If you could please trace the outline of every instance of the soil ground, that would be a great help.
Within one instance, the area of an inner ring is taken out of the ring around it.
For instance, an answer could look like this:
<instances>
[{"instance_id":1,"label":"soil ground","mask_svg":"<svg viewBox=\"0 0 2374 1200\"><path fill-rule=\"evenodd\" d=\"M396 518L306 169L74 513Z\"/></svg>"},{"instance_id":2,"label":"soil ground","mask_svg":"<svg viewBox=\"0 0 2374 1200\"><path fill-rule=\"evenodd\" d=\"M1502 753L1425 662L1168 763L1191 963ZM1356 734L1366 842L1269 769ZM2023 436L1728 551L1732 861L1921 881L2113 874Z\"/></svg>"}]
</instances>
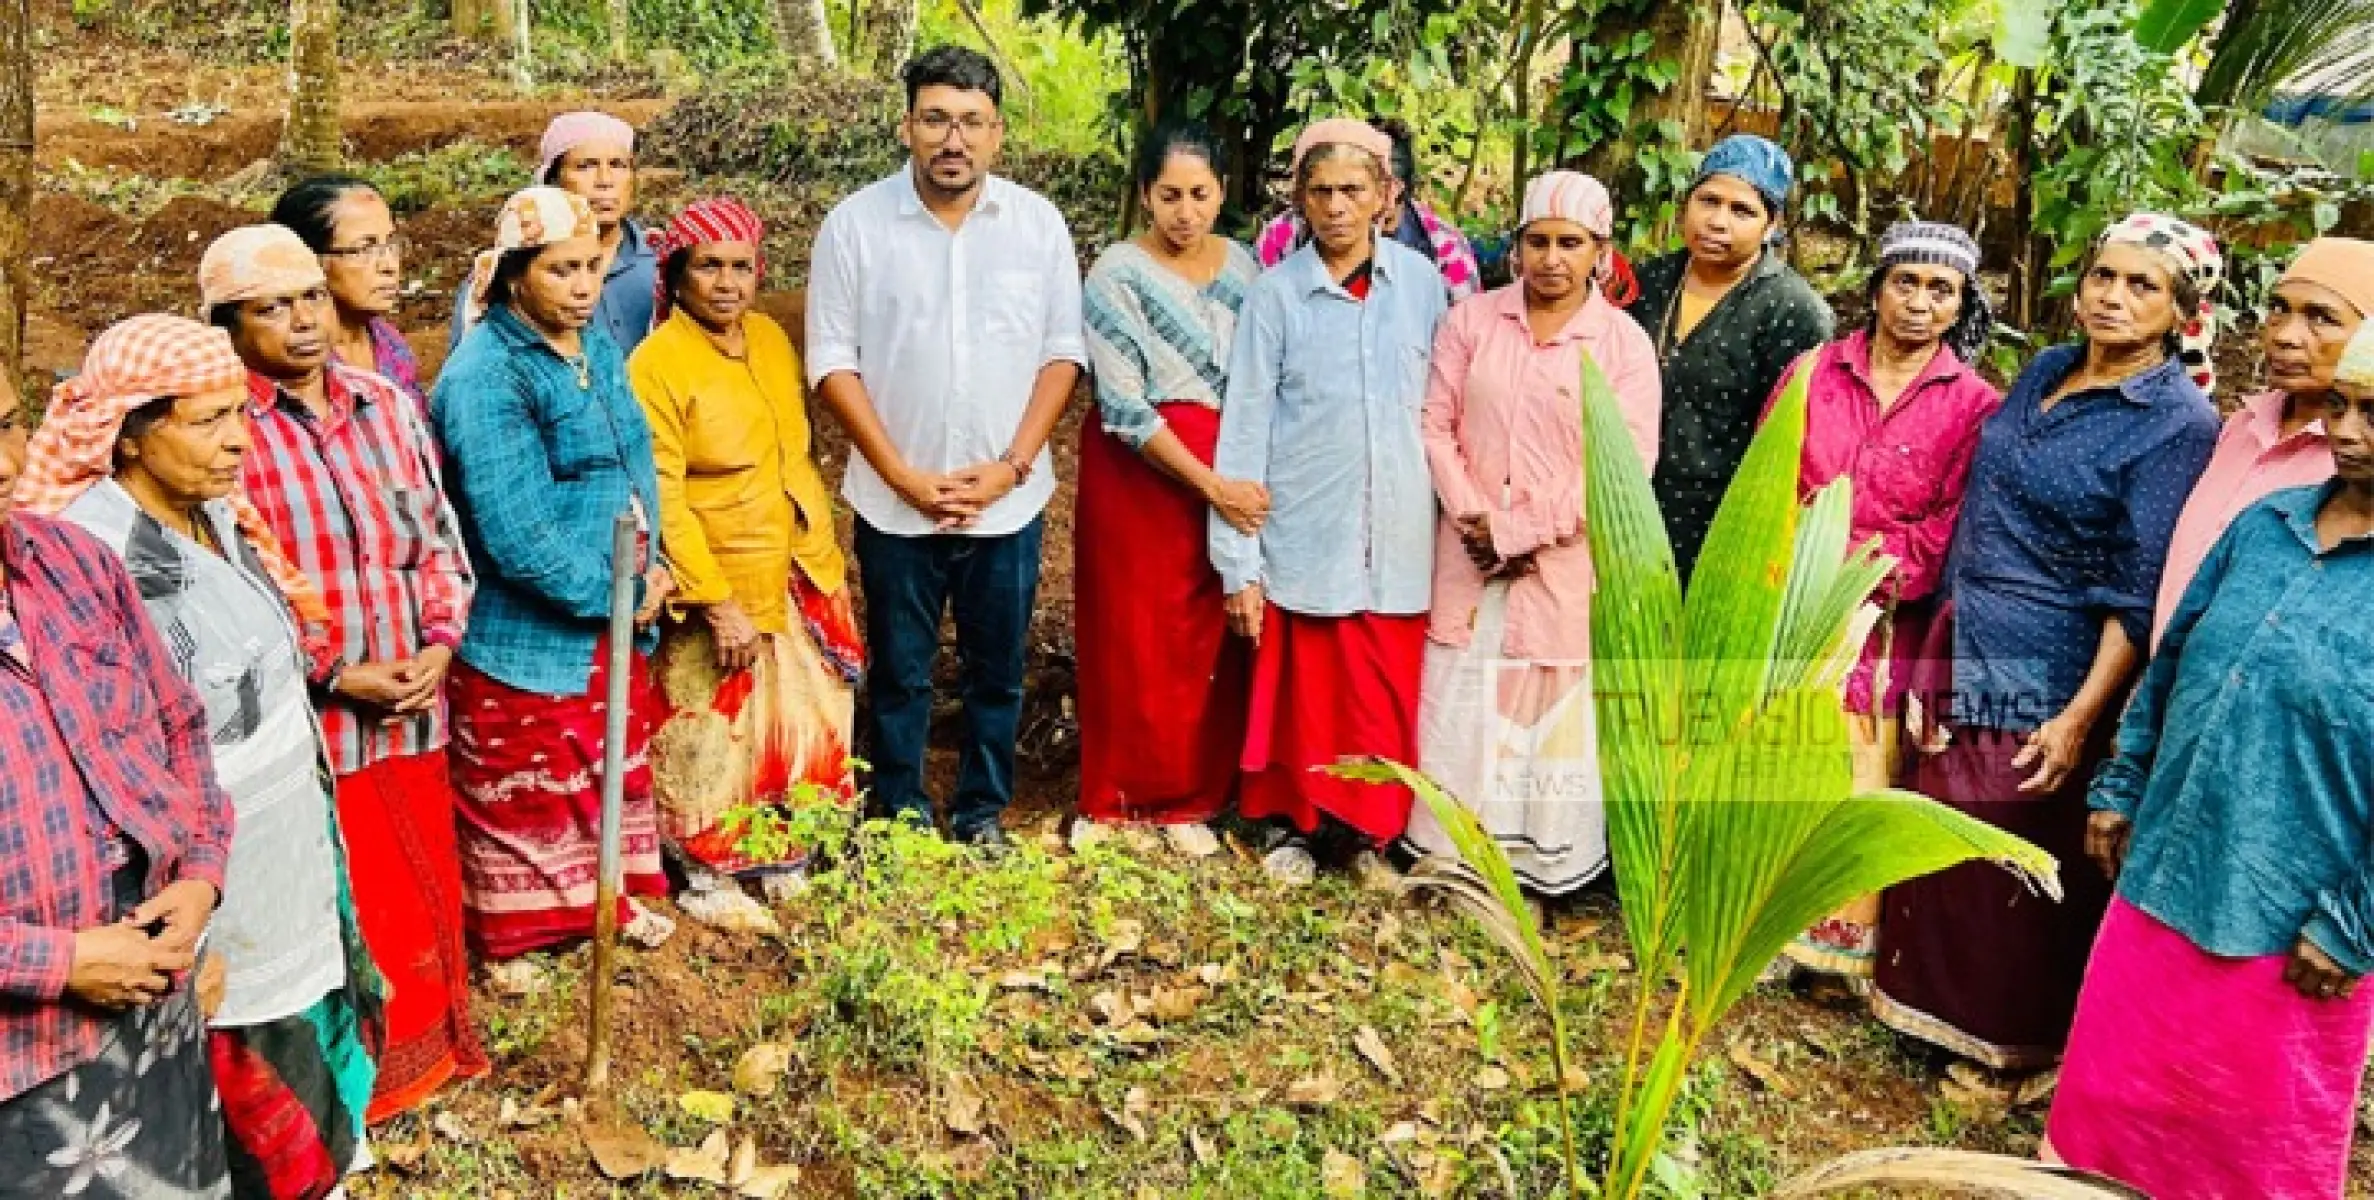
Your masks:
<instances>
[{"instance_id":1,"label":"soil ground","mask_svg":"<svg viewBox=\"0 0 2374 1200\"><path fill-rule=\"evenodd\" d=\"M706 1128L672 1104L685 1088L731 1090L723 1078L741 1047L770 1037L796 1046L789 1082L774 1100L746 1101L737 1134L754 1137L763 1158L801 1166L800 1195L1298 1195L1329 1152L1348 1151L1378 1194L1530 1194L1548 1178L1539 1025L1513 976L1463 923L1327 884L1309 893L1278 893L1238 853L1196 866L1132 867L1046 850L970 913L939 915L961 985L925 1006L927 1030L975 1028L964 1048L915 1058L877 1022L906 958L847 995L832 991L865 952L817 910L785 909L782 937L729 936L691 926L660 952L632 956L619 1002L618 1085L607 1098L671 1144L692 1145ZM258 217L238 182L277 140L284 73L276 65L226 66L81 30L41 3L48 48L41 75L29 368L38 376L72 370L89 335L136 311L192 309L196 260L214 235ZM2034 1149L2040 1113L1940 1094L1941 1064L1856 1015L1771 993L1750 998L1701 1075L1678 1169L1706 1195L1740 1195L1835 1154L1882 1144L1943 1143L2022 1153ZM432 1112L380 1131L386 1169L355 1189L369 1197L674 1194L674 1184L605 1182L569 1121L534 1119L572 1091L581 1050L581 953L551 960L552 989L533 999L482 993L479 1013L500 1061L492 1078L456 1088ZM345 79L348 152L367 165L474 145L526 159L551 114L592 103L645 123L667 106L643 89L598 95L558 88L524 100L466 53L430 61L352 64ZM1028 840L1052 839L1077 782L1070 717L1071 515L1081 403L1056 438L1060 493L1050 514L1016 824ZM442 359L450 290L486 233L501 186L403 215L414 290L401 319L430 370ZM1557 911L1559 950L1590 1019L1577 1028L1577 1054L1602 1090L1615 1068L1623 1008L1606 1000L1628 978L1611 900L1594 893ZM1091 991L1155 988L1208 960L1230 968L1203 1012L1147 1051L1103 1037ZM1151 935L1145 948L1042 993L991 982L1104 940L1134 920ZM1384 1030L1406 1078L1389 1085L1348 1047L1355 1021ZM963 1133L948 1112L951 1061L975 1078L988 1115ZM1344 1085L1342 1101L1296 1102L1290 1092L1320 1068ZM647 179L646 212L691 190L674 172ZM804 252L817 213L804 210L769 240ZM820 416L819 453L837 475L847 440ZM799 296L785 292L764 303L796 333ZM2352 1196L2374 1196L2374 1160L2361 1150ZM1029 934L983 950L983 933L1010 919ZM170 115L193 103L221 107L196 125ZM881 928L931 935L931 915ZM854 900L829 919L880 919ZM1140 1108L1120 1086L1141 1079L1153 1085ZM954 754L939 749L932 773L945 786ZM1023 1045L1035 1030L1062 1044Z\"/></svg>"}]
</instances>

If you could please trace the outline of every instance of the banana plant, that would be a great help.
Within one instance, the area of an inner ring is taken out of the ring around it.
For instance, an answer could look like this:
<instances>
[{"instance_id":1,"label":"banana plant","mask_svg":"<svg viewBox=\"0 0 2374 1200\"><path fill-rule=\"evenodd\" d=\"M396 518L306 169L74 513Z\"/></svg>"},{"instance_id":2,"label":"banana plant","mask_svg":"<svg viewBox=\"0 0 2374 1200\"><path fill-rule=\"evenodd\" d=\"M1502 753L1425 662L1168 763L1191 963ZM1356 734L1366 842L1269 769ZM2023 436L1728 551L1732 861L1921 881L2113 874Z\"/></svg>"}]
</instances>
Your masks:
<instances>
[{"instance_id":1,"label":"banana plant","mask_svg":"<svg viewBox=\"0 0 2374 1200\"><path fill-rule=\"evenodd\" d=\"M1587 528L1598 580L1591 629L1602 777L1618 893L1638 970L1613 1138L1598 1194L1620 1200L1643 1194L1689 1066L1719 1022L1795 935L1849 899L1973 859L1998 863L2058 899L2056 862L2023 840L1908 791L1854 793L1839 688L1877 614L1868 599L1893 564L1871 545L1849 548L1850 485L1837 481L1801 509L1796 481L1807 410L1802 370L1773 407L1720 506L1686 597L1654 497L1606 379L1586 357L1582 377ZM1522 964L1527 985L1549 1015L1563 1101L1570 1102L1557 978L1504 855L1461 803L1406 766L1374 762L1340 768L1356 777L1411 786L1450 834L1462 862L1421 861L1405 886L1443 894L1477 917ZM1569 1194L1584 1194L1569 1130Z\"/></svg>"}]
</instances>

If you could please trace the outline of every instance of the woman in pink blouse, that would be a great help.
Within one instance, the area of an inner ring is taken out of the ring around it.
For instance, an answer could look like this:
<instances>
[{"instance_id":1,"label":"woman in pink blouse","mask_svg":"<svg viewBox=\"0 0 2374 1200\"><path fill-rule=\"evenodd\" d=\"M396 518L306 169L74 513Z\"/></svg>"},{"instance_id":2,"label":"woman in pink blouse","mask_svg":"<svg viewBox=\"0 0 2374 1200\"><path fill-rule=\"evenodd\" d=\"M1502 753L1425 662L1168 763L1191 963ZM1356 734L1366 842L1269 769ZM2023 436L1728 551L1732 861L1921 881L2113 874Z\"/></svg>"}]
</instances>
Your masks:
<instances>
[{"instance_id":1,"label":"woman in pink blouse","mask_svg":"<svg viewBox=\"0 0 2374 1200\"><path fill-rule=\"evenodd\" d=\"M2208 466L2190 493L2175 528L2156 601L2152 634L2154 647L2204 558L2237 515L2276 490L2325 482L2334 474L2333 456L2321 418L2343 350L2363 322L2374 315L2374 242L2326 236L2312 241L2291 264L2269 297L2259 332L2267 390L2249 396L2226 418Z\"/></svg>"},{"instance_id":2,"label":"woman in pink blouse","mask_svg":"<svg viewBox=\"0 0 2374 1200\"><path fill-rule=\"evenodd\" d=\"M1810 371L1799 491L1806 500L1842 476L1852 483L1851 545L1875 539L1897 566L1875 595L1884 611L1846 685L1845 699L1857 790L1892 787L1900 775L1901 699L1912 655L1922 646L1981 427L2002 398L1973 368L1992 332L1992 316L1978 281L1979 248L1969 234L1949 224L1905 221L1886 230L1869 292L1870 320L1864 328L1809 353L1777 386L1774 399L1800 371ZM1875 895L1850 903L1788 947L1786 961L1803 970L1860 983L1870 977L1879 901Z\"/></svg>"},{"instance_id":3,"label":"woman in pink blouse","mask_svg":"<svg viewBox=\"0 0 2374 1200\"><path fill-rule=\"evenodd\" d=\"M1515 255L1517 283L1458 303L1438 329L1422 423L1430 469L1441 504L1420 715L1420 766L1476 812L1530 890L1544 896L1565 895L1596 877L1608 863L1589 674L1589 603L1595 580L1584 530L1580 378L1585 354L1611 382L1644 467L1655 465L1662 392L1656 352L1646 333L1604 293L1615 264L1612 205L1604 186L1588 176L1559 170L1535 179L1526 189ZM1423 809L1413 813L1406 839L1420 852L1449 852L1449 838Z\"/></svg>"}]
</instances>

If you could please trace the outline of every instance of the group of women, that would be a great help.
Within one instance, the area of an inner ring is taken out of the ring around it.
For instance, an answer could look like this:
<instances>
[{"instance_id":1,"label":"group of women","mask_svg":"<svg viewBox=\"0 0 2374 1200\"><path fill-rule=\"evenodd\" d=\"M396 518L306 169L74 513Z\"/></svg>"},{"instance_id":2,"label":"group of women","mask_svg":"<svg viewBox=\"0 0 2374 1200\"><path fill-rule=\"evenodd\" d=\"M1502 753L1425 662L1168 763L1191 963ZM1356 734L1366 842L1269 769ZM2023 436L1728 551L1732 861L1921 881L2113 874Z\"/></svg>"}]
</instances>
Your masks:
<instances>
[{"instance_id":1,"label":"group of women","mask_svg":"<svg viewBox=\"0 0 2374 1200\"><path fill-rule=\"evenodd\" d=\"M1749 135L1713 147L1681 202L1682 248L1633 270L1612 247L1613 201L1595 179L1557 170L1525 188L1509 286L1463 299L1462 257L1413 247L1399 146L1365 123L1314 124L1296 144L1292 211L1263 235L1261 275L1214 229L1220 155L1192 130L1158 130L1136 166L1153 227L1098 260L1086 293L1101 425L1083 433L1078 557L1083 779L1075 841L1119 823L1155 824L1191 853L1213 844L1202 825L1228 806L1271 826L1266 867L1283 880L1308 880L1324 844L1365 873L1398 838L1415 852L1449 850L1446 834L1404 794L1317 773L1347 754L1415 761L1473 810L1537 897L1570 893L1607 867L1590 677L1591 566L1582 501L1579 365L1586 354L1610 383L1686 575L1763 411L1795 377L1808 389L1801 491L1852 481L1852 534L1891 558L1877 625L1843 694L1858 787L1907 786L2035 842L2065 865L2059 903L1982 864L1958 868L1860 900L1805 933L1785 962L1868 1001L1885 1024L2000 1072L2068 1065L2047 1151L2171 1196L2339 1196L2374 1004L2355 984L2374 959L2374 755L2363 639L2340 609L2374 546L2374 333L2351 339L2374 308L2374 244L2328 237L2306 249L2270 298L2261 337L2272 388L2222 425L2209 396L2221 252L2198 227L2150 213L2117 223L2091 251L2074 297L2079 340L2037 354L2004 397L1978 371L1994 327L1970 234L1936 222L1899 223L1879 243L1863 326L1835 339L1832 312L1779 251L1794 171L1785 152Z\"/></svg>"},{"instance_id":2,"label":"group of women","mask_svg":"<svg viewBox=\"0 0 2374 1200\"><path fill-rule=\"evenodd\" d=\"M750 306L759 291L764 227L732 200L697 203L656 234L622 220L632 200L632 129L600 114L571 114L546 135L546 180L510 199L461 299L462 336L431 395L393 322L405 249L384 199L355 177L311 178L283 195L270 223L233 230L208 247L198 274L200 321L160 314L131 318L97 337L28 446L11 408L0 423L0 481L21 513L58 517L83 535L14 515L0 616L0 701L32 720L5 773L13 824L59 840L46 859L7 859L9 903L74 937L53 948L20 916L3 923L10 1067L0 1089L0 1195L326 1197L372 1160L368 1129L489 1068L470 1014L469 951L495 963L584 936L593 928L613 516L637 514L637 621L624 846L629 893L664 891L662 841L682 859L685 914L743 928L773 920L737 879L758 876L777 897L803 866L798 849L741 836L749 809L798 793L847 798L854 685L863 662L789 338ZM626 898L617 914L626 937L654 946L673 920ZM605 296L641 286L640 305Z\"/></svg>"},{"instance_id":3,"label":"group of women","mask_svg":"<svg viewBox=\"0 0 2374 1200\"><path fill-rule=\"evenodd\" d=\"M1801 488L1853 481L1853 530L1892 558L1878 627L1844 693L1859 785L1907 785L2037 842L2065 864L2058 905L1981 866L1953 870L1859 902L1805 933L1790 961L1864 993L1888 1025L2003 1071L2068 1061L2049 1149L2167 1195L2338 1196L2374 999L2354 986L2374 960L2374 689L2349 603L2374 539L2374 245L2318 241L2277 287L2262 336L2272 386L2223 427L2206 395L2218 247L2186 223L2144 214L2114 227L2090 256L2075 298L2081 339L2037 355L2003 398L1976 371L1993 326L1968 233L1911 221L1882 239L1863 326L1846 335L1779 248L1795 173L1778 146L1743 135L1712 148L1680 203L1683 248L1634 269L1614 248L1615 200L1588 175L1553 170L1525 186L1509 285L1479 292L1473 253L1419 198L1406 134L1335 118L1296 139L1290 208L1252 252L1218 234L1222 152L1192 124L1158 128L1134 164L1150 228L1099 257L1084 292L1099 417L1081 435L1077 597L1082 776L1075 844L1139 824L1202 856L1229 808L1265 829L1265 869L1302 883L1326 860L1382 876L1392 851L1448 848L1406 793L1320 772L1350 754L1414 761L1472 807L1538 897L1568 895L1603 873L1579 385L1586 358L1608 380L1687 573L1764 408L1798 374L1810 404ZM0 1073L0 1194L327 1196L369 1159L367 1128L488 1067L469 1015L468 954L509 961L591 930L613 568L634 577L621 929L644 946L665 940L663 848L688 880L677 909L701 921L756 928L801 879L801 850L747 834L752 811L794 794L848 799L854 694L866 663L790 338L758 311L766 229L737 201L702 200L656 231L633 223L633 129L575 113L548 132L540 181L510 198L457 301L458 341L431 394L392 322L405 248L383 199L356 178L311 179L208 249L198 279L203 322L143 315L102 333L30 444L0 420L16 507L81 529L18 520L1 546L0 706L51 713L32 760L85 781L83 801L1 780L0 802L58 844L0 877L74 935L65 947L0 922L0 1040L41 1050ZM37 660L55 637L77 652L74 679ZM110 596L143 606L147 624L86 611ZM619 513L635 517L631 563L611 561Z\"/></svg>"}]
</instances>

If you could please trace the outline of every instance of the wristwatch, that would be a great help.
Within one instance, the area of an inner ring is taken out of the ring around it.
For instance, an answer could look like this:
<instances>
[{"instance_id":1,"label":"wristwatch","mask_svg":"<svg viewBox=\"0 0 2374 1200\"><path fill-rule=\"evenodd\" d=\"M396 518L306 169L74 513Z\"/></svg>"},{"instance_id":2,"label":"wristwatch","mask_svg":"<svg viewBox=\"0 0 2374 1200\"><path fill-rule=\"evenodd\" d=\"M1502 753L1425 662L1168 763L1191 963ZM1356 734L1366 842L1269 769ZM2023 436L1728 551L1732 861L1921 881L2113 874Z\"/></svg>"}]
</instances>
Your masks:
<instances>
[{"instance_id":1,"label":"wristwatch","mask_svg":"<svg viewBox=\"0 0 2374 1200\"><path fill-rule=\"evenodd\" d=\"M1011 468L1016 474L1016 486L1020 487L1028 483L1033 472L1031 461L1018 453L1010 451L1000 461Z\"/></svg>"}]
</instances>

